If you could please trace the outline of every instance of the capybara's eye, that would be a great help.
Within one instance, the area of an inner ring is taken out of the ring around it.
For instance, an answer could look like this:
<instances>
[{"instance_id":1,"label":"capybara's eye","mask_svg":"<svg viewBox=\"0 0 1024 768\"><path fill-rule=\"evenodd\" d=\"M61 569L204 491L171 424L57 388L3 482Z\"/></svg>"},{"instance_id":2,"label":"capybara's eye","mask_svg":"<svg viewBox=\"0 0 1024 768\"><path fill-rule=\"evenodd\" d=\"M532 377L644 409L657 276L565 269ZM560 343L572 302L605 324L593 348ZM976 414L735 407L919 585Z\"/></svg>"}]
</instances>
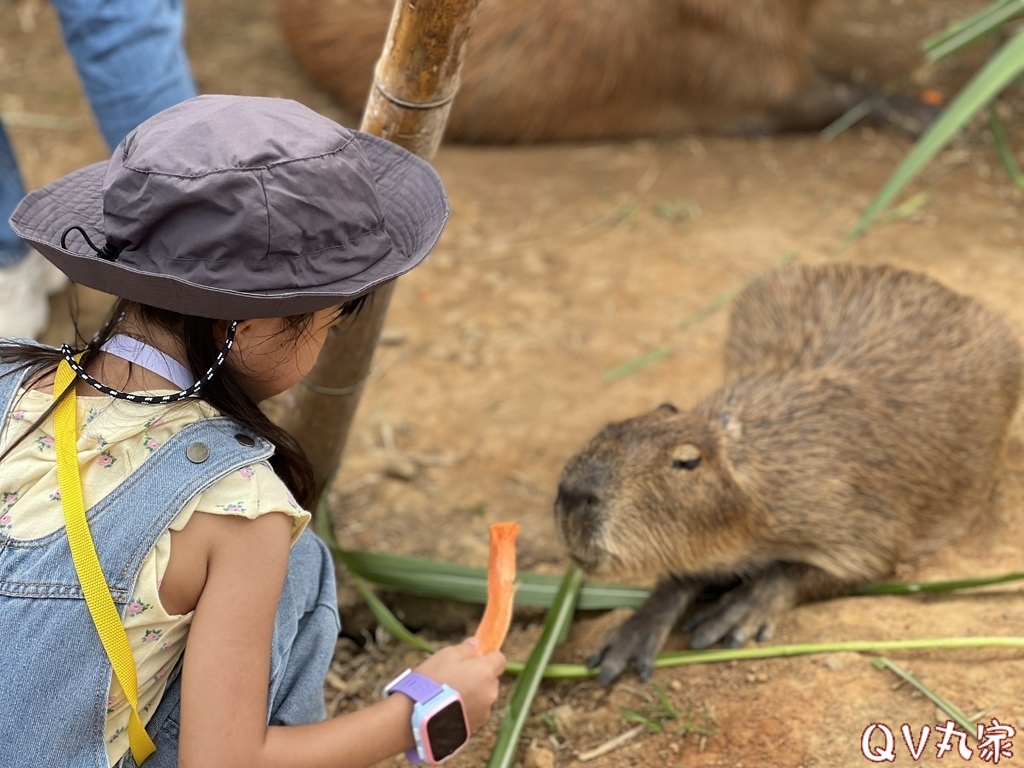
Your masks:
<instances>
[{"instance_id":1,"label":"capybara's eye","mask_svg":"<svg viewBox=\"0 0 1024 768\"><path fill-rule=\"evenodd\" d=\"M676 459L673 461L672 468L678 470L694 470L700 463L700 458L690 459L691 460Z\"/></svg>"},{"instance_id":2,"label":"capybara's eye","mask_svg":"<svg viewBox=\"0 0 1024 768\"><path fill-rule=\"evenodd\" d=\"M664 410L668 411L672 413L678 413L679 411L677 407L673 403L666 402L658 406L658 410Z\"/></svg>"}]
</instances>

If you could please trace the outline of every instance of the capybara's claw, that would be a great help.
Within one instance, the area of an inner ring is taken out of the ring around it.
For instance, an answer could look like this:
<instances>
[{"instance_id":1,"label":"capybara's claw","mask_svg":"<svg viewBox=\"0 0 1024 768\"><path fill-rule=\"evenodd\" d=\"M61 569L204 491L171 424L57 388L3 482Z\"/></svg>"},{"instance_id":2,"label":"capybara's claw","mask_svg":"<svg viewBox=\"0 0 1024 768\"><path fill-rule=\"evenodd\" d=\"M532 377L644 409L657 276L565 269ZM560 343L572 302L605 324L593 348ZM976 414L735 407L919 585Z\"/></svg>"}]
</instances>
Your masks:
<instances>
[{"instance_id":1,"label":"capybara's claw","mask_svg":"<svg viewBox=\"0 0 1024 768\"><path fill-rule=\"evenodd\" d=\"M617 636L587 660L588 667L593 668L600 664L600 671L597 678L602 685L609 685L631 667L636 670L641 681L648 681L653 673L655 657L660 647L660 638L654 638L648 633L643 633L634 627L634 631L621 632L617 630L612 634ZM597 663L590 665L593 659L598 659ZM626 629L625 624L619 629Z\"/></svg>"}]
</instances>

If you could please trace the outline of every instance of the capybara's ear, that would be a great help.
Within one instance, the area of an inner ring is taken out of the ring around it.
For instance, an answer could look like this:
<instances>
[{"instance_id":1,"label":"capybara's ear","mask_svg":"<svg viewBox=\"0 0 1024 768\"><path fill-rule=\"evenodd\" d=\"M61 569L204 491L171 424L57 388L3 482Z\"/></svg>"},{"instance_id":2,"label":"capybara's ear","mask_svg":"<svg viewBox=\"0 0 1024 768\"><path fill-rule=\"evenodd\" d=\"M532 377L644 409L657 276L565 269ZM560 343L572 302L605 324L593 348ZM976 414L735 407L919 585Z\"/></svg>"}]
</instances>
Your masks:
<instances>
[{"instance_id":1,"label":"capybara's ear","mask_svg":"<svg viewBox=\"0 0 1024 768\"><path fill-rule=\"evenodd\" d=\"M678 413L679 409L671 403L666 402L658 406L657 410L664 410L673 413Z\"/></svg>"}]
</instances>

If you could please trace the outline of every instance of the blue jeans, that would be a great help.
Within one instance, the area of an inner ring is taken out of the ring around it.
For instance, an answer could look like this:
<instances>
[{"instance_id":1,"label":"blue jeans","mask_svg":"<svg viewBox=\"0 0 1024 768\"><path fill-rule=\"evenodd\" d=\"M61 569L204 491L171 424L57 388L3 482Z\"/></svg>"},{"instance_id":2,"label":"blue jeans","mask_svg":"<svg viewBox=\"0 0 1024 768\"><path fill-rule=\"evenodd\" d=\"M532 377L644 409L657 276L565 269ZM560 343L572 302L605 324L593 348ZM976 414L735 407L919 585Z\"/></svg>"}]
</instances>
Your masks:
<instances>
[{"instance_id":1,"label":"blue jeans","mask_svg":"<svg viewBox=\"0 0 1024 768\"><path fill-rule=\"evenodd\" d=\"M85 91L104 138L111 150L137 125L163 109L196 95L197 91L190 72L183 44L184 9L181 0L52 0L58 13L65 43L74 60ZM14 233L7 221L25 192L9 140L0 124L0 268L14 264L27 253L27 247Z\"/></svg>"},{"instance_id":2,"label":"blue jeans","mask_svg":"<svg viewBox=\"0 0 1024 768\"><path fill-rule=\"evenodd\" d=\"M323 689L324 679L332 658L340 626L338 617L335 573L330 551L308 528L291 549L286 580L276 616L272 643L270 681L268 697L268 723L275 725L296 725L324 720L326 716ZM181 686L180 665L146 728L154 741L157 751L145 761L144 768L177 768ZM116 768L138 768L129 750Z\"/></svg>"}]
</instances>

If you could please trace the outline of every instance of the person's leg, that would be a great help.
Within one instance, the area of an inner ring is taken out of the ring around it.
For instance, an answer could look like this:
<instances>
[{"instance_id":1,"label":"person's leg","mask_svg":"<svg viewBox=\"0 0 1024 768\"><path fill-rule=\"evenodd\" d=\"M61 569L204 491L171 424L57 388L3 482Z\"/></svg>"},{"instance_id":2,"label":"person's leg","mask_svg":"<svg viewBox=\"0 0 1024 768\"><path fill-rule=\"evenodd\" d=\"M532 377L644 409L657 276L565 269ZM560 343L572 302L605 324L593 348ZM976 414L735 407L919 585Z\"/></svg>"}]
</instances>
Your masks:
<instances>
[{"instance_id":1,"label":"person's leg","mask_svg":"<svg viewBox=\"0 0 1024 768\"><path fill-rule=\"evenodd\" d=\"M59 15L63 35L104 138L111 148L140 123L162 110L196 95L197 91L190 71L183 43L184 8L181 0L52 0Z\"/></svg>"},{"instance_id":2,"label":"person's leg","mask_svg":"<svg viewBox=\"0 0 1024 768\"><path fill-rule=\"evenodd\" d=\"M10 266L23 259L29 248L14 232L7 221L25 193L12 146L1 122L0 124L0 269Z\"/></svg>"},{"instance_id":3,"label":"person's leg","mask_svg":"<svg viewBox=\"0 0 1024 768\"><path fill-rule=\"evenodd\" d=\"M286 580L276 616L272 643L270 684L268 699L268 723L275 725L296 725L323 720L326 716L323 693L323 684L340 629L334 568L329 549L308 529L291 549ZM176 768L181 694L179 670L175 670L162 699L147 728L157 747L156 751L145 763L144 768ZM118 768L137 768L129 751L118 764Z\"/></svg>"},{"instance_id":4,"label":"person's leg","mask_svg":"<svg viewBox=\"0 0 1024 768\"><path fill-rule=\"evenodd\" d=\"M0 337L36 338L46 328L49 314L47 295L60 289L49 290L54 284L48 272L43 270L42 257L19 238L9 224L8 220L24 194L23 184L11 144L2 124L0 124Z\"/></svg>"}]
</instances>

